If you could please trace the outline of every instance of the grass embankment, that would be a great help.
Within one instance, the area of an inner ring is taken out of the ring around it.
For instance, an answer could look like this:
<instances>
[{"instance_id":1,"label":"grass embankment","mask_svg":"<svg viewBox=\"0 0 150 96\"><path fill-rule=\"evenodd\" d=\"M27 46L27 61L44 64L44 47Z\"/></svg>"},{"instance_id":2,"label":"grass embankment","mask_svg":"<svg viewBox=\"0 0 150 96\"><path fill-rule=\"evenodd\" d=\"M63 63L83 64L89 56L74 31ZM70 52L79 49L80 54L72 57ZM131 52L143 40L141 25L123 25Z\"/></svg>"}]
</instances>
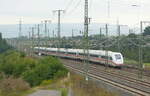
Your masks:
<instances>
[{"instance_id":1,"label":"grass embankment","mask_svg":"<svg viewBox=\"0 0 150 96\"><path fill-rule=\"evenodd\" d=\"M138 67L139 63L138 61L133 60L125 58L124 61L125 64L134 66ZM144 63L144 68L150 70L150 63Z\"/></svg>"},{"instance_id":2,"label":"grass embankment","mask_svg":"<svg viewBox=\"0 0 150 96\"><path fill-rule=\"evenodd\" d=\"M150 70L150 63L144 63L145 67L145 69Z\"/></svg>"},{"instance_id":3,"label":"grass embankment","mask_svg":"<svg viewBox=\"0 0 150 96\"><path fill-rule=\"evenodd\" d=\"M144 65L150 67L150 63L144 63Z\"/></svg>"},{"instance_id":4,"label":"grass embankment","mask_svg":"<svg viewBox=\"0 0 150 96\"><path fill-rule=\"evenodd\" d=\"M98 85L94 82L90 81L86 82L88 81L85 81L85 78L79 75L73 74L75 75L72 75L70 80L71 84L70 85L73 90L74 96L117 96L117 94L109 92L105 89L99 87L99 85Z\"/></svg>"},{"instance_id":5,"label":"grass embankment","mask_svg":"<svg viewBox=\"0 0 150 96\"><path fill-rule=\"evenodd\" d=\"M69 96L67 95L69 91L70 90L72 91L70 92L74 95L72 96L116 96L117 94L112 93L105 90L106 89L101 88L97 85L94 82L90 81L87 83L83 77L74 73L70 73L72 74L68 76L68 77L60 79L47 81L43 81L43 83L38 87L41 89L45 89L58 90L62 92L62 96Z\"/></svg>"},{"instance_id":6,"label":"grass embankment","mask_svg":"<svg viewBox=\"0 0 150 96\"><path fill-rule=\"evenodd\" d=\"M138 66L138 62L137 61L125 58L124 61L125 64L129 65Z\"/></svg>"}]
</instances>

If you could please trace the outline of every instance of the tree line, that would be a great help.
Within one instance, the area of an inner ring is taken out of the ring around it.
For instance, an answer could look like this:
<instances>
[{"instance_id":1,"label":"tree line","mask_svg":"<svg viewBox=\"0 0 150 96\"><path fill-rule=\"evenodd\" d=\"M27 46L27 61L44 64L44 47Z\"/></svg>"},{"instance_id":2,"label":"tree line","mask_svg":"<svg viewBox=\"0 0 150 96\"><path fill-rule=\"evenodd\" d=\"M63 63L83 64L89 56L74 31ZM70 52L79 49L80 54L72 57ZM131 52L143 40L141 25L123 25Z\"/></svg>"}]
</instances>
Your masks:
<instances>
[{"instance_id":1,"label":"tree line","mask_svg":"<svg viewBox=\"0 0 150 96\"><path fill-rule=\"evenodd\" d=\"M9 49L12 47L8 45L5 39L2 38L2 33L0 33L0 53L4 52Z\"/></svg>"}]
</instances>

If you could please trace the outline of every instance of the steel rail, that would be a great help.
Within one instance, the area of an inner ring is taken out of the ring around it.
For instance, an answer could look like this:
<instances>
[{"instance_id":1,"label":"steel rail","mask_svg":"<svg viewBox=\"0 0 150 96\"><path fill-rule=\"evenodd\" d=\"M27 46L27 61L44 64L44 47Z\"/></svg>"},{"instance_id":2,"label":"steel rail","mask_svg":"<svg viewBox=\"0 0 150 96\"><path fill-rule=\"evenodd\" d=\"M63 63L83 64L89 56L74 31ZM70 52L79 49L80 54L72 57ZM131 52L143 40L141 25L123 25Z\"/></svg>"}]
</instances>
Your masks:
<instances>
[{"instance_id":1,"label":"steel rail","mask_svg":"<svg viewBox=\"0 0 150 96\"><path fill-rule=\"evenodd\" d=\"M126 76L122 76L119 74L118 74L111 72L107 72L109 71L105 72L101 70L102 71L98 71L100 72L108 75L114 76L118 78L120 78L127 81L127 82L131 82L135 84L139 84L144 87L149 87L150 89L150 83L148 82L146 82L136 79ZM94 70L95 71L97 71L96 66ZM94 68L94 67L93 66L93 68Z\"/></svg>"},{"instance_id":2,"label":"steel rail","mask_svg":"<svg viewBox=\"0 0 150 96\"><path fill-rule=\"evenodd\" d=\"M94 73L89 73L88 75L93 78L98 79L96 80L101 80L109 84L119 88L127 91L133 94L141 96L149 96L150 94L149 92L142 90L140 90L136 88L134 88L130 86L123 84L121 84L117 82L103 76L98 75ZM63 65L71 69L81 73L83 73L85 72L80 69L82 68L75 68L69 65L65 65L67 64Z\"/></svg>"},{"instance_id":3,"label":"steel rail","mask_svg":"<svg viewBox=\"0 0 150 96\"><path fill-rule=\"evenodd\" d=\"M105 74L113 75L117 77L121 78L132 81L137 83L137 82L146 86L150 87L150 82L142 81L138 79L137 79L127 76L120 74L118 74L114 72L109 72L109 71ZM99 68L94 66L90 66L97 70L101 68ZM102 70L98 70L102 72L106 70L100 69Z\"/></svg>"},{"instance_id":4,"label":"steel rail","mask_svg":"<svg viewBox=\"0 0 150 96\"><path fill-rule=\"evenodd\" d=\"M116 78L116 77L122 81L122 80L125 80L126 82L133 84L131 85L132 86L132 85L137 85L137 84L140 85L140 88L139 87L137 89L142 90L140 89L141 87L143 87L143 89L149 88L148 89L150 89L150 84L148 84L147 82L141 81L137 79L133 80L131 77L130 79L127 77L126 76L122 76L120 75L119 77L118 74L115 73L115 74L111 72L108 72L108 71L106 72L105 70L100 70L96 67L91 66L90 68L93 68L93 69L89 69L93 71L93 73L99 72L99 74L105 75L104 74L107 75L107 78L108 76L111 76ZM150 91L149 90L147 92L149 92L150 93ZM102 73L103 73L103 74ZM124 83L124 82L123 82Z\"/></svg>"}]
</instances>

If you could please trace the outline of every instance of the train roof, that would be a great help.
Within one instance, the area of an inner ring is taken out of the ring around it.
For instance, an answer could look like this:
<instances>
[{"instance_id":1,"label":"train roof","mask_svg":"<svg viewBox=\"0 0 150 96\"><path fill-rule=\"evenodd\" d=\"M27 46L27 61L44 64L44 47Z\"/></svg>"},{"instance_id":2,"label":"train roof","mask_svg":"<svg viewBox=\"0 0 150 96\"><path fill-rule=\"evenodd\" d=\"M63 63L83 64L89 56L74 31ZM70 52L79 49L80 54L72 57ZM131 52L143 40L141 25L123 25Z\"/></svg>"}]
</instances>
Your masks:
<instances>
[{"instance_id":1,"label":"train roof","mask_svg":"<svg viewBox=\"0 0 150 96\"><path fill-rule=\"evenodd\" d=\"M89 50L89 54L96 55L106 55L106 52L108 52L109 57L110 56L114 54L120 54L122 53L109 51L101 50ZM83 54L84 53L83 49L72 49L60 48L60 52L66 52L75 53L79 53ZM59 50L56 48L52 48L48 47L49 48L41 47L34 47L35 49L39 49L38 48L42 50L46 50L45 49L49 51L55 51Z\"/></svg>"}]
</instances>

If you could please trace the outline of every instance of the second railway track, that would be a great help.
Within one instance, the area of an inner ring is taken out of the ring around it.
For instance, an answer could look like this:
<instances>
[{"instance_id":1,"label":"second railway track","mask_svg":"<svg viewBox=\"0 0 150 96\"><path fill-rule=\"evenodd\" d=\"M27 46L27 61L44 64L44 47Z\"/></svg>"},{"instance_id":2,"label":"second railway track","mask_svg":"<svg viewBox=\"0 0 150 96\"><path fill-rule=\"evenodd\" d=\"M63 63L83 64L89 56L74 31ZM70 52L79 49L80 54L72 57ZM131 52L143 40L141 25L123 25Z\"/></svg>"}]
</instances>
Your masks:
<instances>
[{"instance_id":1,"label":"second railway track","mask_svg":"<svg viewBox=\"0 0 150 96\"><path fill-rule=\"evenodd\" d=\"M109 81L116 86L128 91L134 94L141 96L150 96L150 83L145 81L143 81L129 77L129 76L126 77L122 75L117 74L113 72L109 72L101 69L98 67L93 66L89 68L89 76L90 76L97 79L100 78L102 78ZM72 69L75 69L79 71L83 71L81 72L84 73L84 69L85 71L83 64L76 64L72 62L73 63L64 61L62 62L64 63L66 67L68 67Z\"/></svg>"}]
</instances>

